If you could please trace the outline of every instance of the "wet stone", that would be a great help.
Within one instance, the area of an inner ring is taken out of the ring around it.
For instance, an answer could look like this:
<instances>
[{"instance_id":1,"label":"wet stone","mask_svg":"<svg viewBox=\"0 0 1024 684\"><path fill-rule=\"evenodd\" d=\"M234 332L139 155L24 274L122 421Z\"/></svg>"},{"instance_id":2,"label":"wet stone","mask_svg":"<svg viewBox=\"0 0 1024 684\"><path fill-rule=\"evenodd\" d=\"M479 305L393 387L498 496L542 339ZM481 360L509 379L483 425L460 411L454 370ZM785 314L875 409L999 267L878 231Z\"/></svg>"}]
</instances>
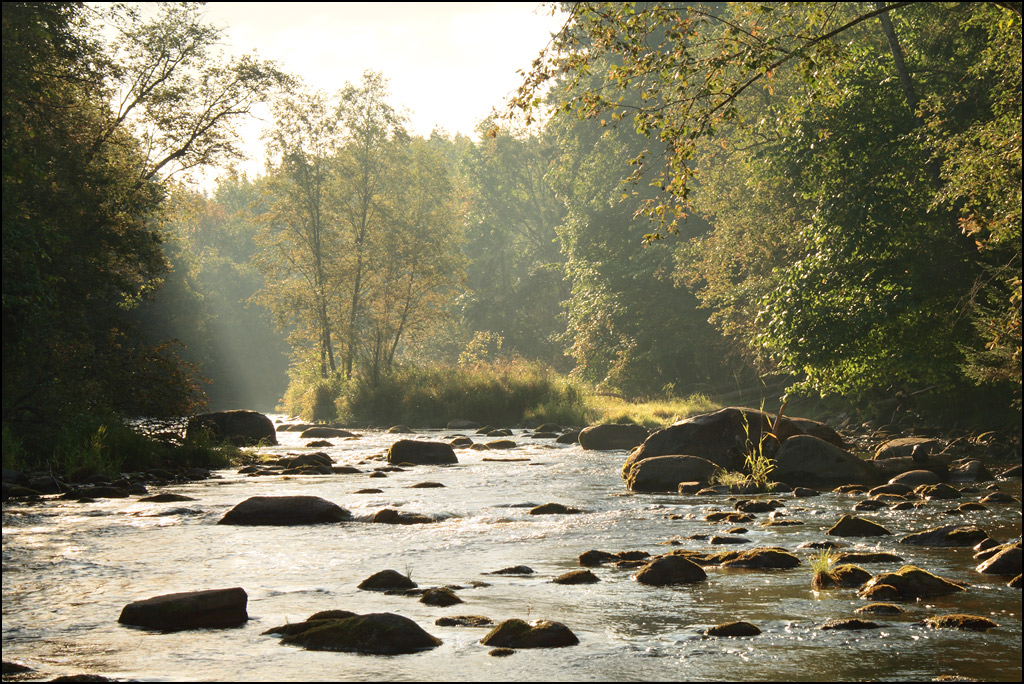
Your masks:
<instances>
[{"instance_id":1,"label":"wet stone","mask_svg":"<svg viewBox=\"0 0 1024 684\"><path fill-rule=\"evenodd\" d=\"M739 637L756 636L761 634L761 630L756 626L751 623L742 621L735 621L714 626L706 630L705 634L708 636L729 637Z\"/></svg>"},{"instance_id":2,"label":"wet stone","mask_svg":"<svg viewBox=\"0 0 1024 684\"><path fill-rule=\"evenodd\" d=\"M921 622L926 626L936 629L950 629L976 631L986 631L993 628L998 627L998 624L991 620L982 616L963 614L952 614L929 618Z\"/></svg>"},{"instance_id":3,"label":"wet stone","mask_svg":"<svg viewBox=\"0 0 1024 684\"><path fill-rule=\"evenodd\" d=\"M854 630L877 629L881 626L875 622L854 618L846 618L844 619L833 619L828 621L819 628L822 630Z\"/></svg>"}]
</instances>

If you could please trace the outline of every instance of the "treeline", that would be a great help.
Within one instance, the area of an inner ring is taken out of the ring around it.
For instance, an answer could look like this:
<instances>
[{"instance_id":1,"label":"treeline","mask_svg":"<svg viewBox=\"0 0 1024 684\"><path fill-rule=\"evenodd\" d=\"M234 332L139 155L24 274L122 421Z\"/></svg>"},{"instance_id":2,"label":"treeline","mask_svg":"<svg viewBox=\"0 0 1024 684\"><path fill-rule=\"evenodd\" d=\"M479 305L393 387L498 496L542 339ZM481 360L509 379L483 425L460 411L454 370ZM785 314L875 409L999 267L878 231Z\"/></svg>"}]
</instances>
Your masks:
<instances>
[{"instance_id":1,"label":"treeline","mask_svg":"<svg viewBox=\"0 0 1024 684\"><path fill-rule=\"evenodd\" d=\"M673 256L670 250L644 249L629 207L618 201L622 189L613 154L640 144L639 136L623 136L599 145L603 132L589 123L564 120L542 132L522 133L491 119L479 123L479 141L438 131L427 139L409 135L380 75L372 72L333 95L292 87L277 100L268 137L270 154L266 173L259 178L227 177L209 197L182 187L175 190L176 211L164 227L190 261L194 280L204 280L204 299L232 291L237 309L244 303L268 312L290 347L289 385L281 407L315 419L366 418L367 409L352 402L377 405L399 367L422 369L401 377L424 379L423 369L435 367L435 383L487 384L483 379L451 373L451 367L519 366L525 386L544 367L605 391L643 397L695 393L735 380L723 342L697 309L696 299L672 281ZM225 257L234 264L224 273L259 273L245 292L219 287L205 274L224 265Z\"/></svg>"}]
</instances>

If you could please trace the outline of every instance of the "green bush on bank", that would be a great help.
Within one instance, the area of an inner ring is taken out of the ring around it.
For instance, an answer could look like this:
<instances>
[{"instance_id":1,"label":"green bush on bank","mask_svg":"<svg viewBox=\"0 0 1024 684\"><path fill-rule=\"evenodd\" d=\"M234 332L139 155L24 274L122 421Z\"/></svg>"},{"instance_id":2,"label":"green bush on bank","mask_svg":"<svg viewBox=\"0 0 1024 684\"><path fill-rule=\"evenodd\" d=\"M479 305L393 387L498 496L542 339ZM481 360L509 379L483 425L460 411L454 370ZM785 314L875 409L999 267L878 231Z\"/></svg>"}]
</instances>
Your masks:
<instances>
[{"instance_id":1,"label":"green bush on bank","mask_svg":"<svg viewBox=\"0 0 1024 684\"><path fill-rule=\"evenodd\" d=\"M103 413L99 414L83 414L43 432L37 430L19 433L11 425L3 424L3 468L23 471L46 471L67 480L78 481L96 474L114 478L123 473L140 472L155 468L173 469L194 467L223 468L239 457L238 448L217 445L203 438L178 444L154 438L132 428L116 415Z\"/></svg>"}]
</instances>

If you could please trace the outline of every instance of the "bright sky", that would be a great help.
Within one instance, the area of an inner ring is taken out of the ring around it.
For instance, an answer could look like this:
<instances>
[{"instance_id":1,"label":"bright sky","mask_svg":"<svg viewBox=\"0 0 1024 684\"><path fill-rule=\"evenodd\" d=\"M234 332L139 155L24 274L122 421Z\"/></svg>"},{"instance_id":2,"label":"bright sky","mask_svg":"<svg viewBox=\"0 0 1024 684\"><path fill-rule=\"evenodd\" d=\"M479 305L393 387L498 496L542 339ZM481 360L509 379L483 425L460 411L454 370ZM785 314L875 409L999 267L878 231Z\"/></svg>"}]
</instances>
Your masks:
<instances>
[{"instance_id":1,"label":"bright sky","mask_svg":"<svg viewBox=\"0 0 1024 684\"><path fill-rule=\"evenodd\" d=\"M365 70L379 71L390 81L391 105L409 110L411 133L428 137L435 127L472 136L477 123L503 102L522 80L516 70L525 70L564 22L564 15L551 16L550 9L534 2L280 3L210 2L205 7L206 19L225 30L226 51L240 53L256 51L261 58L277 61L285 71L298 75L309 85L333 93L349 82L358 83ZM252 123L244 130L251 156L257 157L243 168L251 174L263 169L262 149L257 140L262 124Z\"/></svg>"}]
</instances>

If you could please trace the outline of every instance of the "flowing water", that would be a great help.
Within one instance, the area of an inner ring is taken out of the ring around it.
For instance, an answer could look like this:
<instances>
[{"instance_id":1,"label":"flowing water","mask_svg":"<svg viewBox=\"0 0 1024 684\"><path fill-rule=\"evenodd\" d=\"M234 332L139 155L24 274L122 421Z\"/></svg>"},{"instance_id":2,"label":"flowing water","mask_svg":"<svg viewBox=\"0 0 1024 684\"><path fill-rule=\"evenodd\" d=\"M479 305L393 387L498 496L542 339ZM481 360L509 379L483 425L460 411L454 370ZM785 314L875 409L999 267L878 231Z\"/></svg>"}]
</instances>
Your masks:
<instances>
[{"instance_id":1,"label":"flowing water","mask_svg":"<svg viewBox=\"0 0 1024 684\"><path fill-rule=\"evenodd\" d=\"M373 432L326 449L338 465L359 465L363 473L326 476L249 477L225 470L214 479L160 489L195 497L195 501L158 504L127 500L7 502L3 510L3 658L33 666L38 677L87 672L120 679L217 681L402 680L458 681L677 680L909 681L953 674L989 680L1021 681L1021 591L1006 586L1007 579L977 574L971 550L906 547L896 541L902 535L959 520L981 526L993 537L1004 541L1021 535L1021 503L990 505L989 510L956 516L944 513L958 502L930 502L917 510L862 513L896 533L885 539L849 540L852 549L890 551L927 570L971 585L963 594L906 604L904 616L876 619L881 629L849 632L818 629L827 619L850 617L864 603L851 588L814 593L809 562L817 552L797 548L801 543L826 540L825 531L859 499L835 494L799 500L783 494L785 517L803 520L800 526L763 528L764 514L748 526L749 546L782 546L800 555L804 565L792 570L728 570L709 567L707 582L658 589L636 583L630 570L604 566L592 568L602 581L588 585L556 585L551 579L578 566L577 557L586 550L663 552L675 548L721 550L691 535L722 533L730 524L704 522L707 512L732 508L726 497L628 494L618 473L626 452L590 452L517 433L518 449L498 452L458 450L458 466L421 466L369 479L377 458L398 436ZM411 655L381 656L309 651L283 645L263 631L330 608L404 614L444 642L439 648ZM122 626L116 621L124 604L162 594L237 586L246 589L250 621L240 628L161 633ZM354 522L302 527L234 527L215 524L228 509L252 495L316 495L352 511ZM486 629L435 626L437 617L454 615L557 620L572 628L581 644L567 648L520 650L510 657L496 658L479 641ZM358 590L358 582L385 568L408 574L422 587L459 584L462 604L438 609L408 597ZM918 622L948 612L987 616L1000 626L986 633L928 629ZM437 516L439 522L406 526L369 523L370 516L385 507ZM737 619L753 622L763 631L757 638L710 638L701 633L709 626ZM530 516L527 505L557 502L585 510L579 515ZM297 433L282 432L273 453L297 452L302 443ZM521 563L536 571L529 577L485 574ZM1020 480L999 483L1000 489L1020 497ZM864 566L872 572L895 570L899 564ZM423 481L441 482L444 488L409 488ZM440 440L449 433L433 431L416 437ZM525 458L529 461L487 461L483 458ZM381 493L354 494L361 488L379 488Z\"/></svg>"}]
</instances>

